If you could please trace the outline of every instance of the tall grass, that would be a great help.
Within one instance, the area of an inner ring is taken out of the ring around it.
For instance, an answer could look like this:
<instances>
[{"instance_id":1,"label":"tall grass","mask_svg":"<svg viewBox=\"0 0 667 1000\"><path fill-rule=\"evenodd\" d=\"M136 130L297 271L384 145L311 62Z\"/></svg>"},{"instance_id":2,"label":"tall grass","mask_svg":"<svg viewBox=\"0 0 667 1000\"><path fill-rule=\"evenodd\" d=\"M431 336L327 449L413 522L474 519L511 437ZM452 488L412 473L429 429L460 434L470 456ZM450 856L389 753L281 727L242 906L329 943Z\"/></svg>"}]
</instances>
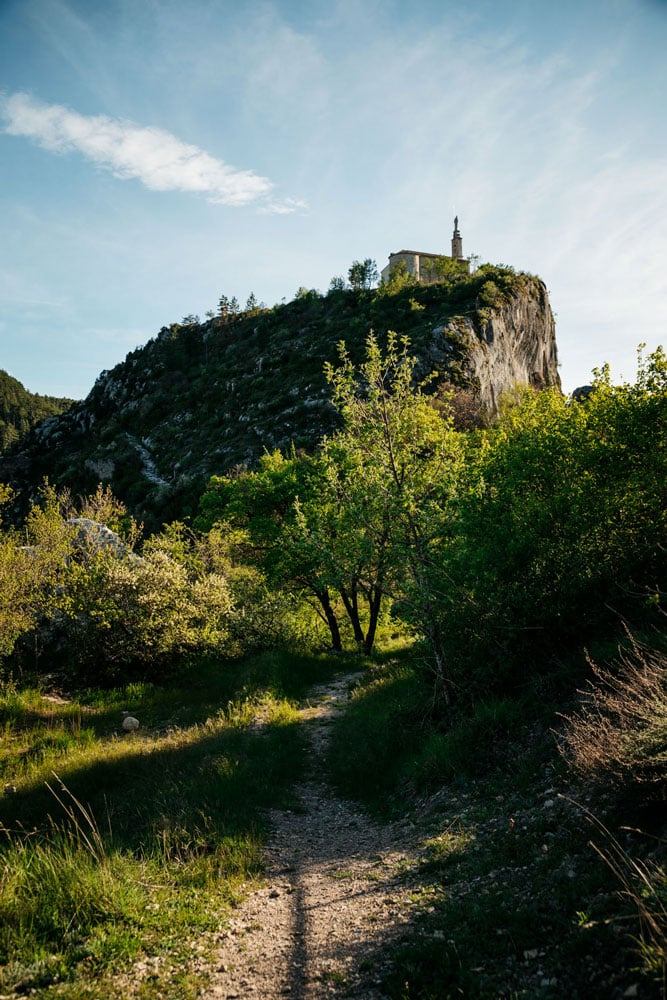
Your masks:
<instances>
[{"instance_id":1,"label":"tall grass","mask_svg":"<svg viewBox=\"0 0 667 1000\"><path fill-rule=\"evenodd\" d=\"M606 787L627 790L641 788L643 795L663 799L667 785L667 656L660 651L650 649L632 640L630 648L625 650L611 663L601 666L591 662L593 677L586 690L581 692L581 705L565 721L561 750L571 768L584 780Z\"/></svg>"}]
</instances>

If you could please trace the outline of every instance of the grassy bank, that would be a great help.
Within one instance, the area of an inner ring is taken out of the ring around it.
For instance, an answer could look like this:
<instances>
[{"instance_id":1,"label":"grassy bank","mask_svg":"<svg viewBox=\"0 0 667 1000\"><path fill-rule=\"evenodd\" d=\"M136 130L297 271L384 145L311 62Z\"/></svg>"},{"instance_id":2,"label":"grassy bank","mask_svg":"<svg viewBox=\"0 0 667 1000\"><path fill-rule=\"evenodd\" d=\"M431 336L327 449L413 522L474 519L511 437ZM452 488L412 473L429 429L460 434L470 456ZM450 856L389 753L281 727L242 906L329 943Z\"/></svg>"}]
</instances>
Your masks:
<instances>
[{"instance_id":1,"label":"grassy bank","mask_svg":"<svg viewBox=\"0 0 667 1000\"><path fill-rule=\"evenodd\" d=\"M295 723L294 703L312 683L332 675L340 661L275 653L232 664L203 664L200 673L179 687L136 684L126 688L58 696L33 687L4 683L0 697L0 764L5 792L0 801L0 866L0 991L41 997L100 998L116 995L182 998L197 996L206 974L206 956L213 948L225 912L260 871L263 825L261 809L290 802L290 790L303 768L302 737ZM137 733L125 733L121 726L124 710L141 721ZM248 725L261 718L261 731Z\"/></svg>"}]
</instances>

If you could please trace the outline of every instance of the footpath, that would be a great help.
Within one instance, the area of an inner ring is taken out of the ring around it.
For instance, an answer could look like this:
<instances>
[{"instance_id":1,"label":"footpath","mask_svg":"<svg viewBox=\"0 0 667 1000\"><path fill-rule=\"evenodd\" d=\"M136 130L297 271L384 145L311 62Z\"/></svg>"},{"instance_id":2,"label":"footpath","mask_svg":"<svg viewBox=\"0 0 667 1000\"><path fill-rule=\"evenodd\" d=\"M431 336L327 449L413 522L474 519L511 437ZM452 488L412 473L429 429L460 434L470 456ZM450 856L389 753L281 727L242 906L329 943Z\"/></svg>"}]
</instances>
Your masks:
<instances>
[{"instance_id":1,"label":"footpath","mask_svg":"<svg viewBox=\"0 0 667 1000\"><path fill-rule=\"evenodd\" d=\"M417 869L416 858L421 853L412 823L379 825L336 796L320 777L332 722L347 703L350 687L357 677L350 675L313 689L309 705L300 712L309 737L310 778L296 789L297 808L269 813L273 832L267 847L266 881L238 907L224 933L210 985L203 1000L229 1000L255 996L264 1000L283 997L304 1000L333 996L352 996L360 1000L380 1000L384 995L379 985L391 966L391 945L411 916L412 903L407 871Z\"/></svg>"}]
</instances>

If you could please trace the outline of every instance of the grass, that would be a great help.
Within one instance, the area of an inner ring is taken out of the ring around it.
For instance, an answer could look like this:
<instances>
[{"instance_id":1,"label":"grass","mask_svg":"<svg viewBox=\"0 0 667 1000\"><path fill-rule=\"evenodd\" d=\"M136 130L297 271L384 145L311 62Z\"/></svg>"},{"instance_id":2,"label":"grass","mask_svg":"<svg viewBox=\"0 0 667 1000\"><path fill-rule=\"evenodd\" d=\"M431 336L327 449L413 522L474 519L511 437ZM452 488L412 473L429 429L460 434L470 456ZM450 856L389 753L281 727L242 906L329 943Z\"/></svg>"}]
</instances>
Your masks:
<instances>
[{"instance_id":1,"label":"grass","mask_svg":"<svg viewBox=\"0 0 667 1000\"><path fill-rule=\"evenodd\" d=\"M454 998L534 997L549 1000L564 997L606 1000L638 984L641 998L663 997L660 937L664 912L664 845L653 842L654 861L637 862L637 853L647 849L622 828L623 812L611 812L607 821L615 830L616 867L625 871L625 883L611 873L608 857L591 845L599 831L591 816L570 800L587 796L587 789L574 785L550 730L558 721L537 698L486 700L441 720L432 719L418 669L408 656L375 669L354 693L348 712L337 721L331 745L330 768L333 782L342 793L361 802L376 815L410 818L421 837L421 859L403 874L413 889L418 914L392 955L395 971L384 981L383 990L393 1000L448 1000Z\"/></svg>"},{"instance_id":2,"label":"grass","mask_svg":"<svg viewBox=\"0 0 667 1000\"><path fill-rule=\"evenodd\" d=\"M525 703L519 700L495 698L479 702L471 712L448 720L434 719L431 710L431 691L427 678L416 669L408 648L383 663L371 668L369 680L355 690L350 708L339 721L332 741L329 762L333 782L342 795L363 800L371 810L383 817L405 807L417 795L428 794L450 781L460 784L485 771L507 753L508 741L525 728L527 712ZM350 766L351 747L356 766Z\"/></svg>"},{"instance_id":3,"label":"grass","mask_svg":"<svg viewBox=\"0 0 667 1000\"><path fill-rule=\"evenodd\" d=\"M198 996L206 979L207 962L224 915L261 871L263 809L292 803L291 789L304 767L303 740L294 704L314 682L331 676L339 667L339 660L274 653L231 665L203 664L199 673L178 689L140 683L110 691L89 690L62 700L50 700L38 689L6 683L0 693L0 775L6 791L0 800L0 992L27 993L41 998L121 996L187 998ZM126 735L121 727L123 709L140 719L140 731Z\"/></svg>"}]
</instances>

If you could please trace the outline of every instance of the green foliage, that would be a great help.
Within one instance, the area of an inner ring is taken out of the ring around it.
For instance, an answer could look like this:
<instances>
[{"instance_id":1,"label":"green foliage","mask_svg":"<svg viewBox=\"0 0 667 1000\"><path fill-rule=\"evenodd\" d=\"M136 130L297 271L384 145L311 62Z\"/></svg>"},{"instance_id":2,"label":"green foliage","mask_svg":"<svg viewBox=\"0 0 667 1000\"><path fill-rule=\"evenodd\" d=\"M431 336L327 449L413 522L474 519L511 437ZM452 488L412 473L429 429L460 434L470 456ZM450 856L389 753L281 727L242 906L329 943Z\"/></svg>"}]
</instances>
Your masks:
<instances>
[{"instance_id":1,"label":"green foliage","mask_svg":"<svg viewBox=\"0 0 667 1000\"><path fill-rule=\"evenodd\" d=\"M382 295L393 295L407 288L418 285L417 279L408 269L406 262L402 260L393 266L387 278L383 280L379 288L378 293Z\"/></svg>"},{"instance_id":2,"label":"green foliage","mask_svg":"<svg viewBox=\"0 0 667 1000\"><path fill-rule=\"evenodd\" d=\"M502 305L503 299L502 293L495 281L489 280L482 285L479 292L479 302L484 307L497 307Z\"/></svg>"},{"instance_id":3,"label":"green foliage","mask_svg":"<svg viewBox=\"0 0 667 1000\"><path fill-rule=\"evenodd\" d=\"M274 585L306 592L317 601L319 614L329 627L333 648L341 649L340 624L330 593L338 593L352 627L355 644L367 654L372 651L385 599L399 594L409 608L412 620L427 631L436 650L435 611L425 580L425 570L435 538L440 535L439 514L452 493L462 455L459 439L445 417L444 407L437 413L419 387L413 385L416 361L408 352L408 341L401 343L390 333L384 354L373 336L368 337L366 359L357 370L343 344L340 349L340 366L326 365L326 378L332 388L332 400L341 417L343 428L326 440L315 458L277 452L263 456L258 471L213 478L202 500L198 528L208 529L217 521L231 521L233 526L246 531L249 551ZM438 662L445 694L444 664Z\"/></svg>"},{"instance_id":4,"label":"green foliage","mask_svg":"<svg viewBox=\"0 0 667 1000\"><path fill-rule=\"evenodd\" d=\"M656 615L663 600L667 520L664 487L667 471L667 366L660 350L641 366L636 384L613 387L603 372L586 404L576 404L552 390L524 393L508 403L499 423L483 435L470 459L448 551L431 583L440 594L450 653L458 666L461 688L499 688L525 682L537 660L547 667L554 654L563 653L609 627L616 613L641 621Z\"/></svg>"},{"instance_id":5,"label":"green foliage","mask_svg":"<svg viewBox=\"0 0 667 1000\"><path fill-rule=\"evenodd\" d=\"M19 638L33 631L55 589L62 585L66 564L72 552L73 532L65 523L60 515L58 500L52 488L46 487L42 492L42 504L33 506L26 521L24 538L15 530L4 530L0 535L0 657L10 656ZM6 504L13 494L5 487L0 487L0 497Z\"/></svg>"},{"instance_id":6,"label":"green foliage","mask_svg":"<svg viewBox=\"0 0 667 1000\"><path fill-rule=\"evenodd\" d=\"M22 384L4 371L0 369L0 452L5 450L25 436L31 428L44 419L60 414L70 407L73 400L58 398L31 393L24 388Z\"/></svg>"},{"instance_id":7,"label":"green foliage","mask_svg":"<svg viewBox=\"0 0 667 1000\"><path fill-rule=\"evenodd\" d=\"M218 522L228 522L238 531L237 542L240 548L260 569L275 590L289 590L296 598L303 592L314 601L318 613L329 629L333 648L339 651L342 647L339 624L330 593L332 583L330 545L313 533L309 516L322 511L324 482L320 461L293 452L287 457L278 452L264 455L256 472L245 470L229 477L213 477L200 503L200 515L196 523L200 529L213 528Z\"/></svg>"},{"instance_id":8,"label":"green foliage","mask_svg":"<svg viewBox=\"0 0 667 1000\"><path fill-rule=\"evenodd\" d=\"M58 626L60 655L80 677L103 679L126 677L131 675L164 674L177 666L181 658L193 653L229 652L227 622L233 609L229 590L223 577L210 573L200 578L189 576L187 568L159 549L159 542L152 542L151 551L140 559L120 558L113 552L100 550L70 563L61 594L53 595L51 628Z\"/></svg>"},{"instance_id":9,"label":"green foliage","mask_svg":"<svg viewBox=\"0 0 667 1000\"><path fill-rule=\"evenodd\" d=\"M445 256L431 258L421 258L420 270L422 278L429 283L438 282L453 282L464 280L468 274L468 262Z\"/></svg>"},{"instance_id":10,"label":"green foliage","mask_svg":"<svg viewBox=\"0 0 667 1000\"><path fill-rule=\"evenodd\" d=\"M367 290L372 288L378 281L378 269L375 261L367 257L364 261L355 260L352 264L348 272L348 278L350 285L353 290Z\"/></svg>"},{"instance_id":11,"label":"green foliage","mask_svg":"<svg viewBox=\"0 0 667 1000\"><path fill-rule=\"evenodd\" d=\"M346 289L346 285L345 278L341 276L332 277L329 285L328 294L343 293Z\"/></svg>"},{"instance_id":12,"label":"green foliage","mask_svg":"<svg viewBox=\"0 0 667 1000\"><path fill-rule=\"evenodd\" d=\"M42 491L41 502L32 508L25 522L26 547L14 529L0 534L0 655L8 657L22 637L21 656L27 663L36 653L79 679L103 681L136 675L162 675L187 661L187 656L240 653L244 628L237 624L235 640L228 625L236 612L234 596L222 571L227 567L221 555L224 546L218 536L196 542L178 523L146 543L142 557L130 549L140 538L139 528L109 491L101 489L81 503L80 511L73 511L67 497L60 497L48 486ZM67 522L60 511L64 504L69 514L96 515L125 530L126 542L91 520ZM262 613L255 610L243 616L245 627Z\"/></svg>"},{"instance_id":13,"label":"green foliage","mask_svg":"<svg viewBox=\"0 0 667 1000\"><path fill-rule=\"evenodd\" d=\"M440 695L449 699L449 679L436 619L436 608L427 573L442 535L444 513L456 490L463 454L460 437L453 429L444 408L437 412L423 392L424 383L415 385L416 360L409 352L409 342L390 332L384 354L373 334L367 340L366 360L356 369L343 345L340 367L326 366L326 376L332 387L332 401L342 416L343 428L325 442L322 453L330 505L335 505L339 526L336 536L342 543L337 564L348 565L368 603L370 614L369 627L362 644L366 653L373 649L375 617L386 594L400 597L409 610L410 617L430 640Z\"/></svg>"}]
</instances>

